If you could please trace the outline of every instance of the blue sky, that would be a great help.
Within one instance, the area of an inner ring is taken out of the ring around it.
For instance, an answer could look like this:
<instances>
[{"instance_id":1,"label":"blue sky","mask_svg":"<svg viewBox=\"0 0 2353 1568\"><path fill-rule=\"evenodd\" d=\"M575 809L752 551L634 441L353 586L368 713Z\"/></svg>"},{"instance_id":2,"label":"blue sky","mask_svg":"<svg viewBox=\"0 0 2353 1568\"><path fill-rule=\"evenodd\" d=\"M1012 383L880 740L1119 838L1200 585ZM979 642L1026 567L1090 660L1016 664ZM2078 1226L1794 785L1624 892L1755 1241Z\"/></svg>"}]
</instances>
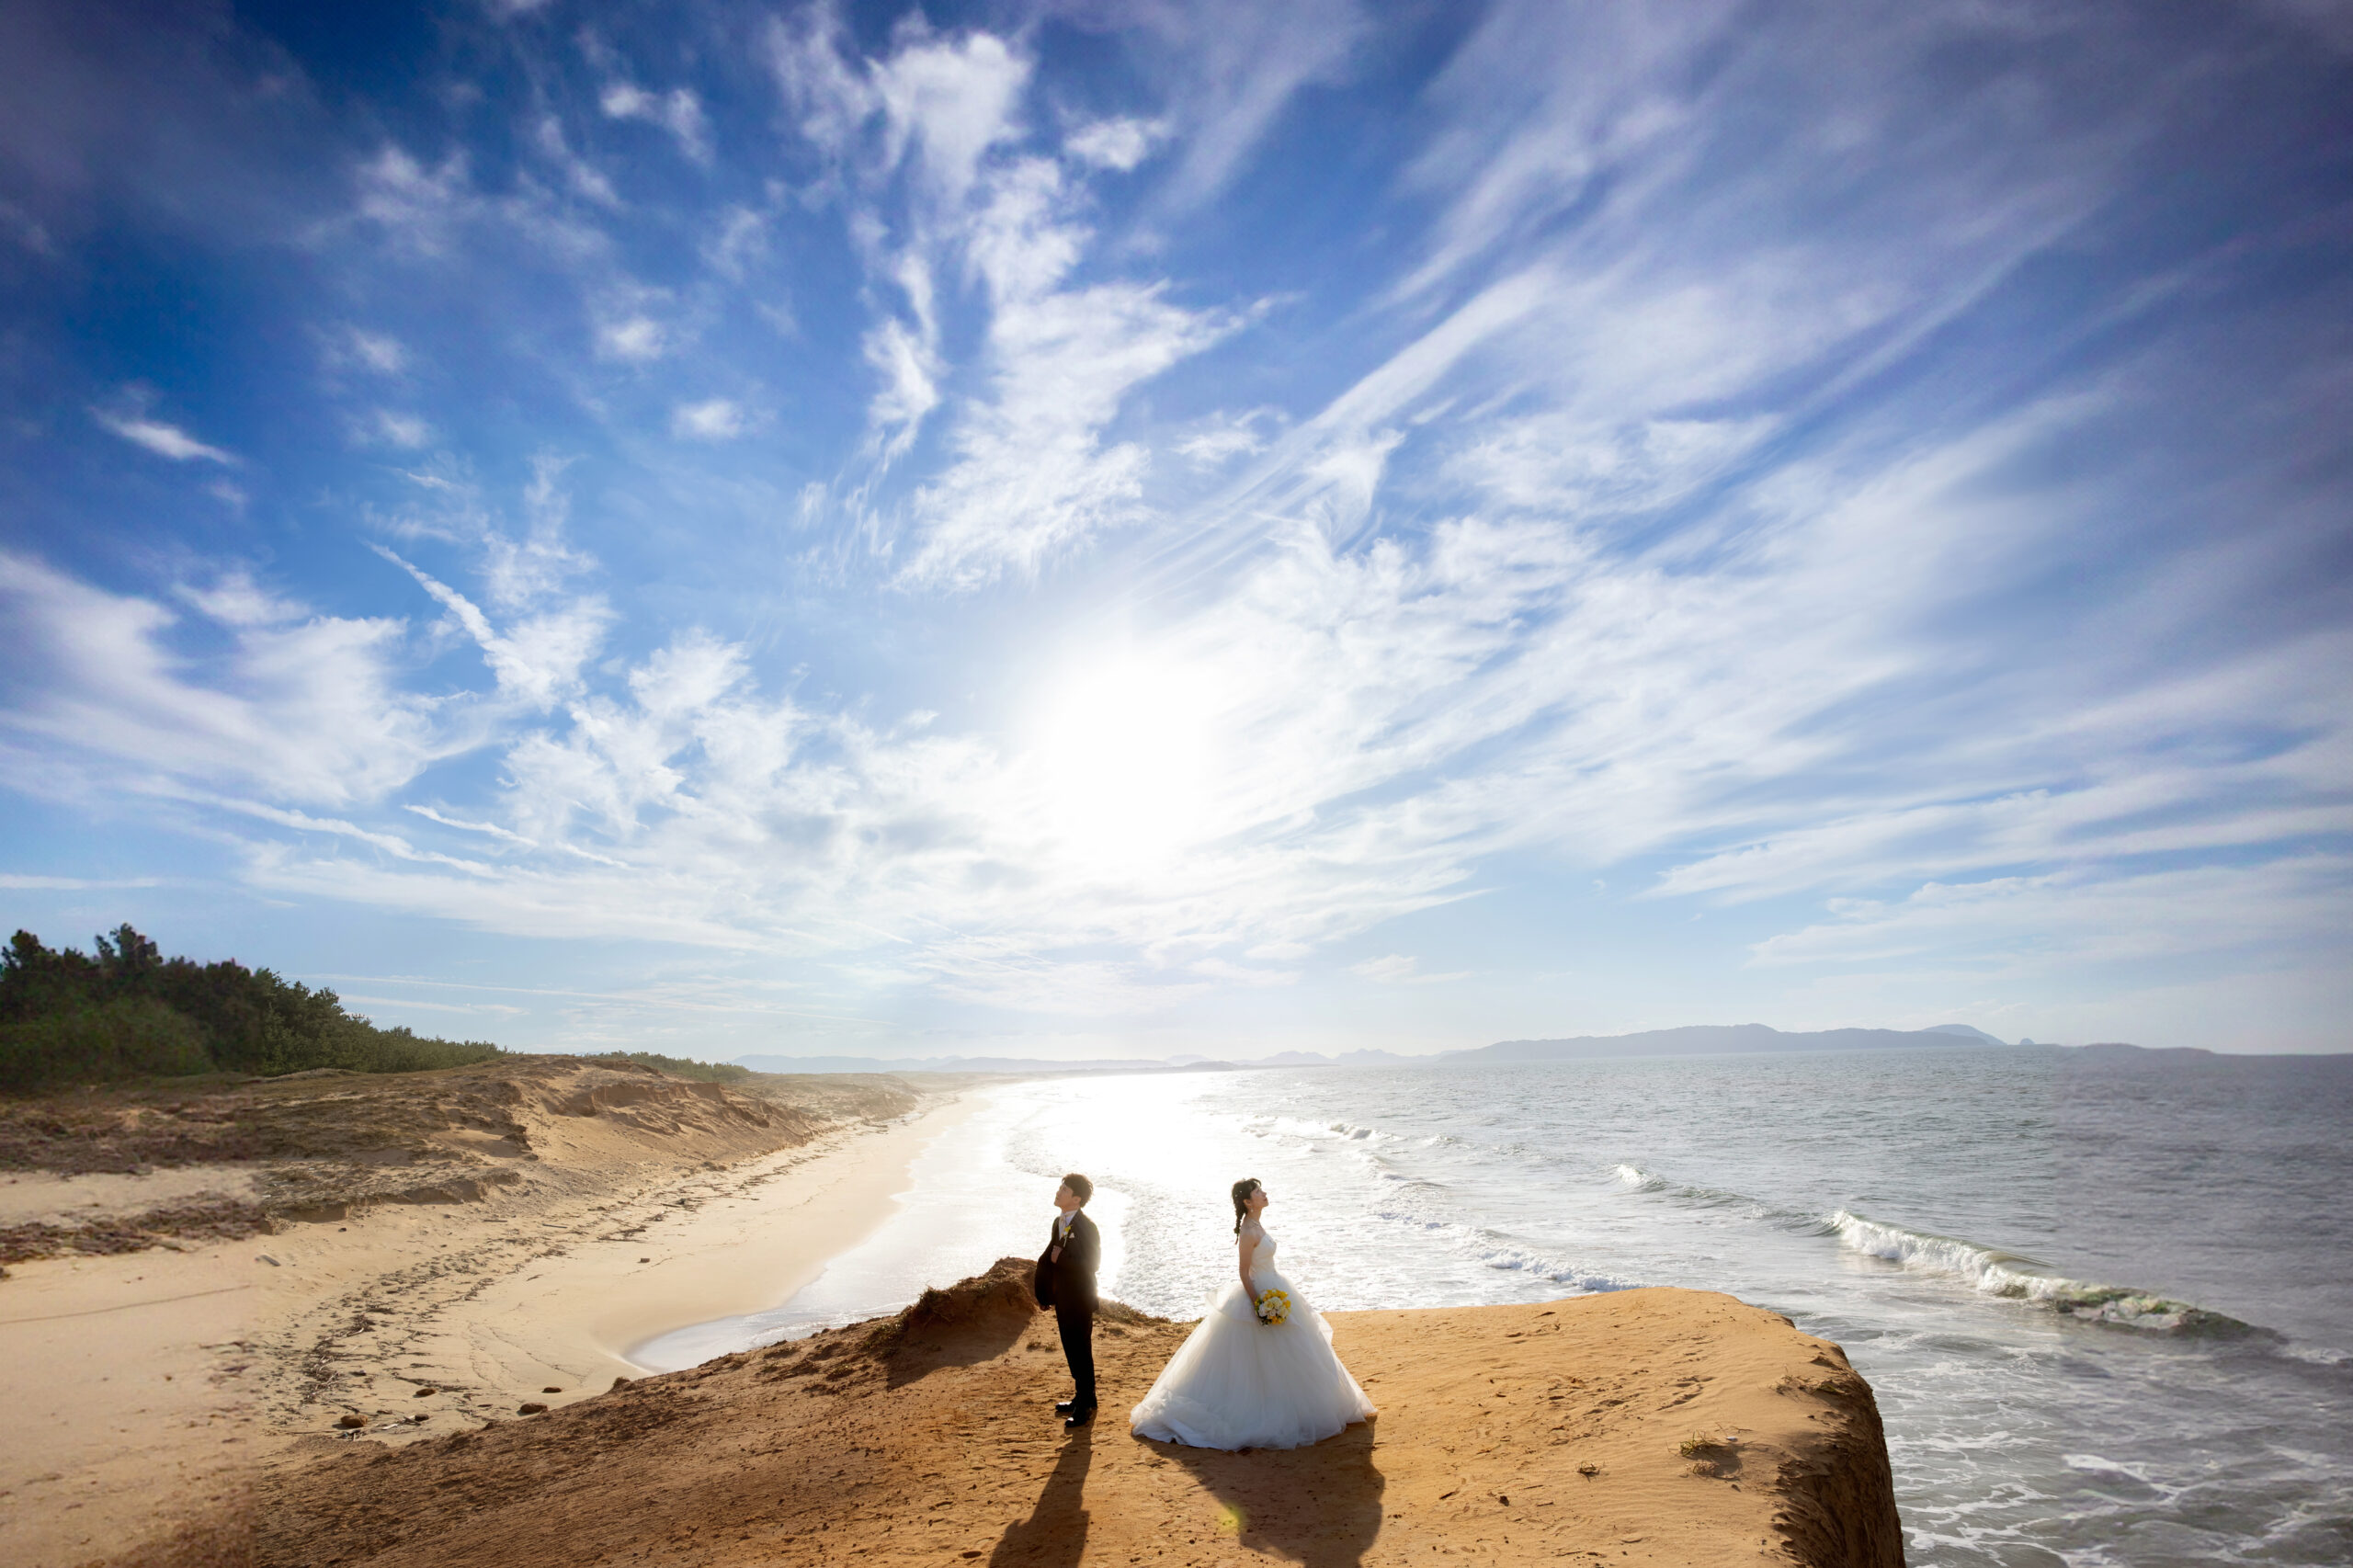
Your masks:
<instances>
[{"instance_id":1,"label":"blue sky","mask_svg":"<svg viewBox=\"0 0 2353 1568\"><path fill-rule=\"evenodd\" d=\"M865 7L477 2L443 5L15 5L0 14L0 880L8 920L61 943L129 918L173 950L271 964L384 1021L538 1049L635 1046L689 1052L1111 1055L1449 1046L1699 1022L1983 1027L2004 1036L2257 1050L2347 1049L2352 854L2353 12L2334 4L1229 4L1222 0Z\"/></svg>"}]
</instances>

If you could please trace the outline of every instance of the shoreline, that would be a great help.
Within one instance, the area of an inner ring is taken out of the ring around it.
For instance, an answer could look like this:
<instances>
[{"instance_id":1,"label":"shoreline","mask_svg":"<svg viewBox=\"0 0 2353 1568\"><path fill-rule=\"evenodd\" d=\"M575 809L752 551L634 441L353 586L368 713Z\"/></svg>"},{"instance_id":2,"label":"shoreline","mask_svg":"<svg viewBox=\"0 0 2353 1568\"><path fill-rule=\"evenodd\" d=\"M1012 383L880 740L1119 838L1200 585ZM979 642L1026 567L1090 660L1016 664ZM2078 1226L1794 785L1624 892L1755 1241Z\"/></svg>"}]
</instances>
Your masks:
<instances>
[{"instance_id":1,"label":"shoreline","mask_svg":"<svg viewBox=\"0 0 2353 1568\"><path fill-rule=\"evenodd\" d=\"M894 1121L838 1124L804 1143L722 1164L686 1142L664 1159L614 1147L600 1115L565 1119L541 1162L463 1200L392 1202L278 1224L273 1233L116 1255L42 1257L11 1265L0 1296L0 1396L20 1414L0 1435L0 1559L23 1568L77 1568L142 1546L195 1520L238 1509L259 1471L301 1451L357 1437L400 1446L512 1419L528 1402L559 1407L647 1375L627 1352L659 1334L786 1301L896 1212L918 1153L972 1112L972 1098L959 1095L927 1103ZM16 1197L28 1208L76 1187L135 1202L149 1177L23 1181Z\"/></svg>"},{"instance_id":2,"label":"shoreline","mask_svg":"<svg viewBox=\"0 0 2353 1568\"><path fill-rule=\"evenodd\" d=\"M529 1401L558 1407L650 1372L628 1353L663 1333L790 1299L838 1255L889 1219L906 1185L908 1169L922 1148L970 1113L970 1103L960 1096L887 1124L841 1127L798 1147L606 1195L586 1230L522 1252L471 1290L412 1314L375 1302L369 1358L381 1365L395 1394L416 1400L413 1388L472 1394L466 1414L494 1420ZM387 1209L354 1220L349 1232L281 1246L289 1265L313 1264L361 1275L390 1260L403 1235L435 1221ZM357 1414L411 1415L397 1404L371 1412L363 1392ZM435 1415L449 1402L437 1396L423 1411Z\"/></svg>"},{"instance_id":3,"label":"shoreline","mask_svg":"<svg viewBox=\"0 0 2353 1568\"><path fill-rule=\"evenodd\" d=\"M959 1095L877 1131L857 1130L737 1167L749 1177L736 1194L708 1200L658 1234L568 1256L537 1275L486 1292L469 1311L487 1323L511 1312L540 1325L540 1334L565 1340L564 1355L631 1379L654 1371L631 1354L666 1335L704 1323L780 1307L822 1274L829 1264L885 1224L907 1195L914 1161L926 1146L972 1114L974 1101Z\"/></svg>"}]
</instances>

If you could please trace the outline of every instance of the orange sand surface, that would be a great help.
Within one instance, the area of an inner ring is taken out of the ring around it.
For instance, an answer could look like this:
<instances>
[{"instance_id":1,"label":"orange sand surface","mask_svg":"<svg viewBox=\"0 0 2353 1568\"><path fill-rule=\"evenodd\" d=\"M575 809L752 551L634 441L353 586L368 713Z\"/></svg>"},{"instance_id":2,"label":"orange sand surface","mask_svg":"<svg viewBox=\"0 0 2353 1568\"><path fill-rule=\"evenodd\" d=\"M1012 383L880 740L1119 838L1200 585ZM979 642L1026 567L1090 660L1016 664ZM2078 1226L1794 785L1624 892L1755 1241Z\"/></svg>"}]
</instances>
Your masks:
<instances>
[{"instance_id":1,"label":"orange sand surface","mask_svg":"<svg viewBox=\"0 0 2353 1568\"><path fill-rule=\"evenodd\" d=\"M874 1563L1149 1564L1519 1562L1901 1564L1900 1538L1881 1426L1870 1389L1834 1345L1797 1332L1780 1316L1715 1293L1651 1289L1539 1305L1333 1314L1336 1347L1382 1409L1377 1419L1307 1449L1226 1454L1144 1442L1129 1435L1122 1417L1189 1329L1112 1307L1097 1335L1105 1409L1097 1426L1066 1436L1048 1406L1068 1391L1051 1322L1029 1304L1026 1263L1013 1259L889 1319L631 1383L561 1410L403 1446L317 1437L282 1460L261 1491L255 1561L266 1565L440 1568L642 1562L680 1565Z\"/></svg>"}]
</instances>

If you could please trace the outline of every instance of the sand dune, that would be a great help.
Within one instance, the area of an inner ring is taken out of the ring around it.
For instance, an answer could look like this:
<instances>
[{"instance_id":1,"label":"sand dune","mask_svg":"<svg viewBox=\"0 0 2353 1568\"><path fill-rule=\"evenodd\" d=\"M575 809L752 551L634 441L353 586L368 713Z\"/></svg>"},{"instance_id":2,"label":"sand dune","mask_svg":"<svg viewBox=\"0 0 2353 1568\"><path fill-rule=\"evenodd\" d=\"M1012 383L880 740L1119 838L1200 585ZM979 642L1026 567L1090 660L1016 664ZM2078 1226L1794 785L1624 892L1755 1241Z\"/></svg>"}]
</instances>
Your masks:
<instances>
[{"instance_id":1,"label":"sand dune","mask_svg":"<svg viewBox=\"0 0 2353 1568\"><path fill-rule=\"evenodd\" d=\"M67 1568L143 1547L192 1520L210 1540L222 1516L241 1517L255 1468L289 1444L354 1421L417 1437L472 1429L537 1401L559 1405L639 1370L623 1353L645 1335L780 1301L884 1216L913 1152L949 1109L890 1083L796 1080L777 1088L788 1100L628 1068L548 1059L394 1077L344 1076L14 1103L0 1114L0 1153L15 1167L0 1184L0 1247L10 1261L0 1315L0 1555L13 1568Z\"/></svg>"}]
</instances>

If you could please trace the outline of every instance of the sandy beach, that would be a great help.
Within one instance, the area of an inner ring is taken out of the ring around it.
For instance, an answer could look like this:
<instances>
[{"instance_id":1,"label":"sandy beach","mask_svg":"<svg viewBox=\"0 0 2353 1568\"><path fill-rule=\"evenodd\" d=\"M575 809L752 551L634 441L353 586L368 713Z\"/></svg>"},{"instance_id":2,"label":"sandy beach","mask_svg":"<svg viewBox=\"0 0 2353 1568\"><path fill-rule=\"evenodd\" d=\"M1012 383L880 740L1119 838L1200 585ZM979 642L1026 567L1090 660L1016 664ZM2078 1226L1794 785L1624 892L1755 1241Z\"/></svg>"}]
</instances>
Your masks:
<instances>
[{"instance_id":1,"label":"sandy beach","mask_svg":"<svg viewBox=\"0 0 2353 1568\"><path fill-rule=\"evenodd\" d=\"M326 1171L211 1161L136 1173L21 1173L0 1186L0 1225L86 1235L169 1214L253 1212L255 1233L229 1240L182 1235L139 1251L15 1261L0 1288L0 1393L15 1415L0 1432L0 1560L21 1568L63 1568L107 1560L191 1524L238 1515L256 1470L306 1440L413 1441L516 1417L524 1403L560 1406L641 1374L628 1348L662 1331L779 1303L889 1215L915 1153L964 1113L944 1096L887 1119L769 1117L697 1085L672 1085L578 1068L538 1070L495 1140L478 1128L445 1128L393 1161L381 1152L353 1168L400 1171L406 1186L361 1179L355 1197L321 1197ZM266 1217L272 1183L304 1199L305 1220Z\"/></svg>"}]
</instances>

